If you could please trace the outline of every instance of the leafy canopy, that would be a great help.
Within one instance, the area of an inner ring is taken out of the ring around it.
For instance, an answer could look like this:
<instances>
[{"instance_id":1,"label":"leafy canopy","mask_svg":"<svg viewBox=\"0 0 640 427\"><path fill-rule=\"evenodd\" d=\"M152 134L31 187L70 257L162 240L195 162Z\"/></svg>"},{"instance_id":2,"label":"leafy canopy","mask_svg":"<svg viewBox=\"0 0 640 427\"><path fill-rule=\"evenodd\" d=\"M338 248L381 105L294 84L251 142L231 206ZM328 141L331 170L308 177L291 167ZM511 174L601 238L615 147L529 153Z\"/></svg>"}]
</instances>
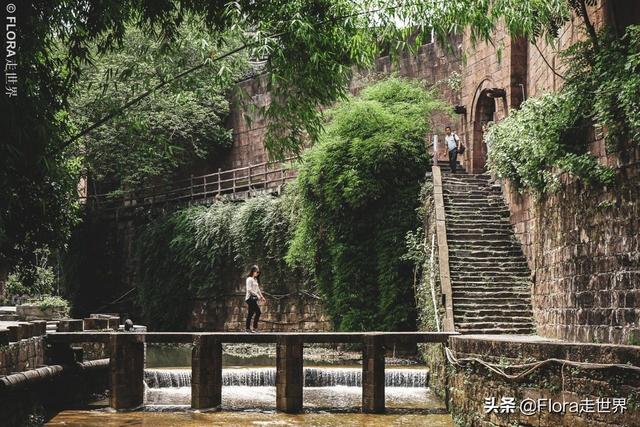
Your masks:
<instances>
[{"instance_id":1,"label":"leafy canopy","mask_svg":"<svg viewBox=\"0 0 640 427\"><path fill-rule=\"evenodd\" d=\"M146 184L152 179L159 177L169 178L181 166L193 165L202 159L212 159L232 143L231 131L224 127L230 104L226 98L233 82L249 69L246 56L239 55L213 64L209 72L196 73L183 77L161 93L156 92L129 108L126 114L119 114L75 143L88 175L101 186L130 188ZM177 48L169 50L164 42L147 34L135 27L129 27L119 50L95 58L94 63L85 67L76 91L70 101L71 115L75 128L82 129L115 111L142 90L146 90L170 78L176 71L196 65L207 59L217 39L201 30L190 21L181 25Z\"/></svg>"}]
</instances>

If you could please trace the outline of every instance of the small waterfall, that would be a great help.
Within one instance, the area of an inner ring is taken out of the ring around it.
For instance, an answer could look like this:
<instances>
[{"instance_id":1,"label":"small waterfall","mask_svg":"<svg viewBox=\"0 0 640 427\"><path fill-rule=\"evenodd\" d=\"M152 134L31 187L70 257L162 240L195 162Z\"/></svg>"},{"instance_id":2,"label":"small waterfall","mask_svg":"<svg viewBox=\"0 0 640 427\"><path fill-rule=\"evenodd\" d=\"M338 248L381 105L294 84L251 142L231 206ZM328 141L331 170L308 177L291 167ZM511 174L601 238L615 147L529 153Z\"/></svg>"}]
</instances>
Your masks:
<instances>
[{"instance_id":1,"label":"small waterfall","mask_svg":"<svg viewBox=\"0 0 640 427\"><path fill-rule=\"evenodd\" d=\"M304 369L304 386L309 387L320 387L347 386L358 387L362 385L362 368L309 367ZM276 380L276 368L224 368L223 373L223 386L275 386ZM187 369L145 369L145 383L150 388L187 387L191 386L191 371ZM385 370L385 385L389 387L427 387L429 378L428 370L418 369L391 368Z\"/></svg>"}]
</instances>

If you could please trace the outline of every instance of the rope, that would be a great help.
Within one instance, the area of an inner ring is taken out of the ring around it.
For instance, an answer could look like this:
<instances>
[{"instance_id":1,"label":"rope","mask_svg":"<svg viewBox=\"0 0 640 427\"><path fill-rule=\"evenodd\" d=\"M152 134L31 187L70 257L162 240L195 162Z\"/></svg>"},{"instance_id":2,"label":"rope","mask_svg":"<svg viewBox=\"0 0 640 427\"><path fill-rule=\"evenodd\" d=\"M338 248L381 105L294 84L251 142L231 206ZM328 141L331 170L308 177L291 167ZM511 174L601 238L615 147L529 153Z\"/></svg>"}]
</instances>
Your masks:
<instances>
[{"instance_id":1,"label":"rope","mask_svg":"<svg viewBox=\"0 0 640 427\"><path fill-rule=\"evenodd\" d=\"M129 290L122 295L111 302L106 304L95 310L97 312L98 312L118 302L119 302L125 297L137 289L134 287Z\"/></svg>"},{"instance_id":2,"label":"rope","mask_svg":"<svg viewBox=\"0 0 640 427\"><path fill-rule=\"evenodd\" d=\"M512 380L520 379L528 375L543 366L555 363L577 367L584 369L603 369L616 368L630 370L640 373L640 367L626 364L610 364L586 362L580 362L562 359L552 358L536 362L521 364L510 365L503 368L496 364L490 363L474 357L457 359L450 348L445 347L445 353L448 361L453 365L463 367L465 363L470 362L477 363L485 367L489 370L505 378ZM507 374L504 369L524 369L524 371L516 374Z\"/></svg>"}]
</instances>

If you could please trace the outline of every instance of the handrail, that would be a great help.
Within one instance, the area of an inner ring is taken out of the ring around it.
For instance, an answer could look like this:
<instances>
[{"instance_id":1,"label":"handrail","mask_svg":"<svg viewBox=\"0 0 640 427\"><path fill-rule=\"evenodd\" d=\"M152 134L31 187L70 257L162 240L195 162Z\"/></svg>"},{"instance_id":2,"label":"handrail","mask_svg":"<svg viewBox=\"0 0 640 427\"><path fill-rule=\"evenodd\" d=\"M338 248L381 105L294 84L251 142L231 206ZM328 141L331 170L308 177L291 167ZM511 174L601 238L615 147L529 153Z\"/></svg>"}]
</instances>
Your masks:
<instances>
[{"instance_id":1,"label":"handrail","mask_svg":"<svg viewBox=\"0 0 640 427\"><path fill-rule=\"evenodd\" d=\"M436 222L436 232L438 247L438 256L441 290L444 299L445 313L443 324L444 331L455 331L453 315L452 291L449 264L449 256L445 220L445 215L443 195L442 178L440 167L435 164L432 168L432 174L435 210Z\"/></svg>"},{"instance_id":2,"label":"handrail","mask_svg":"<svg viewBox=\"0 0 640 427\"><path fill-rule=\"evenodd\" d=\"M123 194L116 196L110 193L93 194L79 198L86 203L90 201L101 207L116 207L144 206L187 199L192 200L229 195L235 196L238 192L250 192L254 190L262 190L277 189L288 181L295 179L295 169L286 164L298 159L295 157L288 157L281 161L265 162L233 169L221 170L212 173L180 179L164 184L156 184L139 187L125 191Z\"/></svg>"}]
</instances>

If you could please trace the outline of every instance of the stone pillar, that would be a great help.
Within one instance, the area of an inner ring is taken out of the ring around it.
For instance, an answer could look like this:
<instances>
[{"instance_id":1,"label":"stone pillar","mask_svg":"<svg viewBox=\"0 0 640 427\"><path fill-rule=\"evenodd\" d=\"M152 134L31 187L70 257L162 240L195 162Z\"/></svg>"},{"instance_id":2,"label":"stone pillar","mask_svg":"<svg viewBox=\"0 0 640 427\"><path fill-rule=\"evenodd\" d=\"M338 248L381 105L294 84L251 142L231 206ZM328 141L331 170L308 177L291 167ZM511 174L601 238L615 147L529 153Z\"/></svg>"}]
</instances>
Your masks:
<instances>
[{"instance_id":1,"label":"stone pillar","mask_svg":"<svg viewBox=\"0 0 640 427\"><path fill-rule=\"evenodd\" d=\"M385 410L385 356L384 337L380 335L365 335L364 339L363 358L362 387L362 411L368 413L383 413Z\"/></svg>"},{"instance_id":2,"label":"stone pillar","mask_svg":"<svg viewBox=\"0 0 640 427\"><path fill-rule=\"evenodd\" d=\"M192 351L192 376L191 387L192 391L191 400L191 405L193 409L202 409L220 407L222 399L222 343L214 336L200 335L195 337L194 347Z\"/></svg>"},{"instance_id":3,"label":"stone pillar","mask_svg":"<svg viewBox=\"0 0 640 427\"><path fill-rule=\"evenodd\" d=\"M276 367L276 406L277 410L289 413L298 413L302 411L303 403L303 384L304 380L303 361L303 341L301 336L283 335L277 338Z\"/></svg>"},{"instance_id":4,"label":"stone pillar","mask_svg":"<svg viewBox=\"0 0 640 427\"><path fill-rule=\"evenodd\" d=\"M143 404L144 390L144 337L141 335L125 333L116 333L110 336L110 406L117 410L135 409Z\"/></svg>"}]
</instances>

